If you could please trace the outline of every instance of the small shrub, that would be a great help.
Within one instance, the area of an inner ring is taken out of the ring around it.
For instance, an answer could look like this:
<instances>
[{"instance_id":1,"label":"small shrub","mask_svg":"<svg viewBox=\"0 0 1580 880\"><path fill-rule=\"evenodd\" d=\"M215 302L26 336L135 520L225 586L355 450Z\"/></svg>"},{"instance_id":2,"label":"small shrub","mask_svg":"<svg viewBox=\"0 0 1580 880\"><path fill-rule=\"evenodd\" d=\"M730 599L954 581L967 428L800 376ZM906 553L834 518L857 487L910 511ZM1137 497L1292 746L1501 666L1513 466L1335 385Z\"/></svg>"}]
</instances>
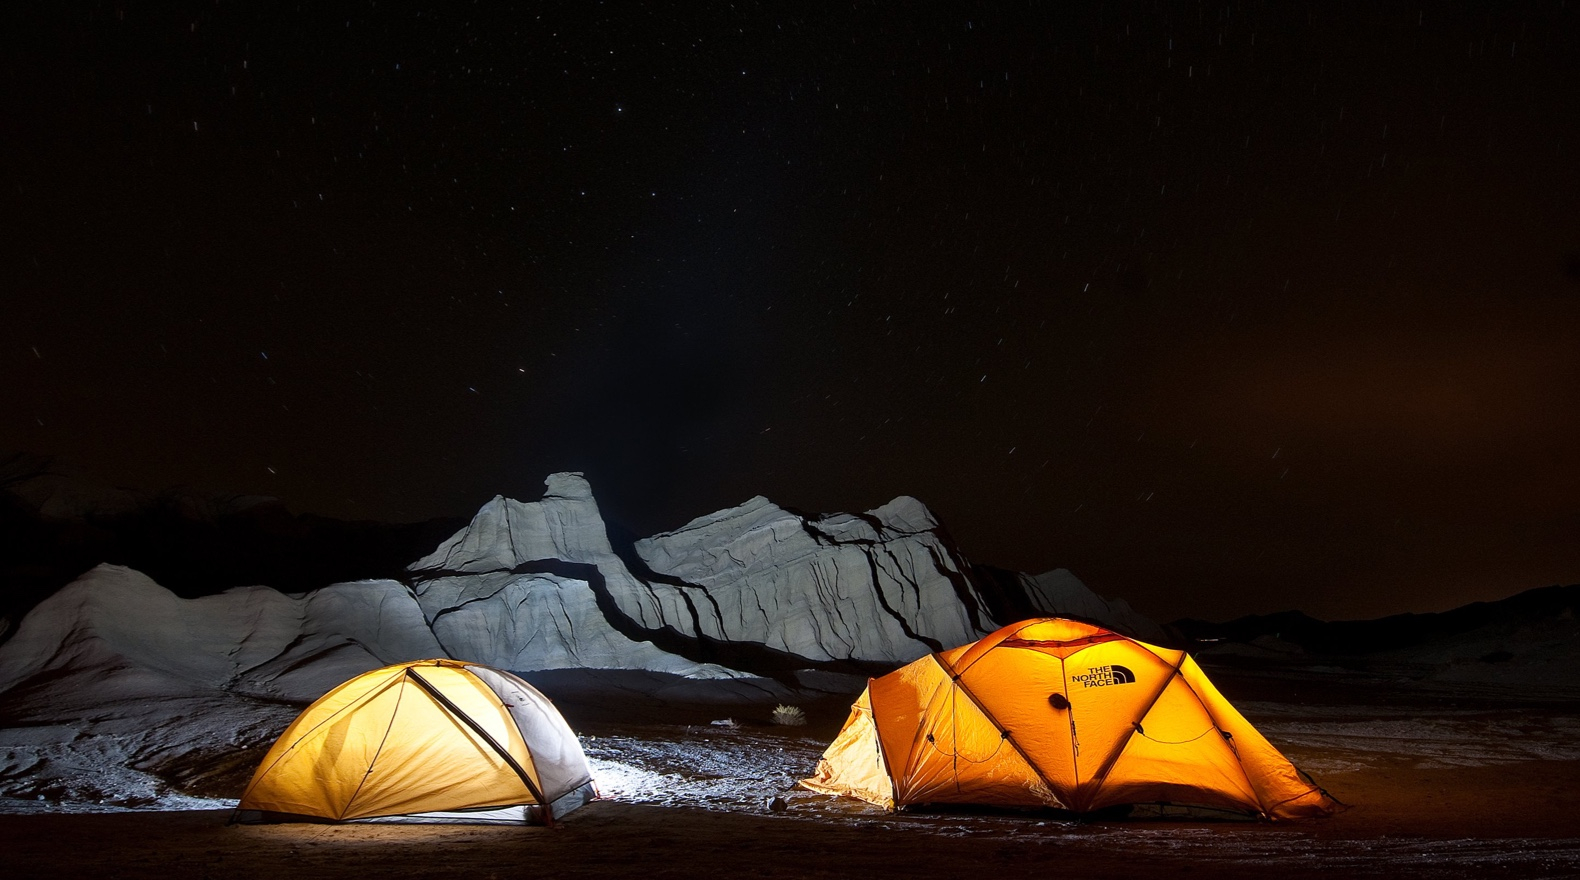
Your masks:
<instances>
[{"instance_id":1,"label":"small shrub","mask_svg":"<svg viewBox=\"0 0 1580 880\"><path fill-rule=\"evenodd\" d=\"M771 718L772 723L785 726L804 726L807 722L806 716L803 710L796 706L778 705L773 711Z\"/></svg>"}]
</instances>

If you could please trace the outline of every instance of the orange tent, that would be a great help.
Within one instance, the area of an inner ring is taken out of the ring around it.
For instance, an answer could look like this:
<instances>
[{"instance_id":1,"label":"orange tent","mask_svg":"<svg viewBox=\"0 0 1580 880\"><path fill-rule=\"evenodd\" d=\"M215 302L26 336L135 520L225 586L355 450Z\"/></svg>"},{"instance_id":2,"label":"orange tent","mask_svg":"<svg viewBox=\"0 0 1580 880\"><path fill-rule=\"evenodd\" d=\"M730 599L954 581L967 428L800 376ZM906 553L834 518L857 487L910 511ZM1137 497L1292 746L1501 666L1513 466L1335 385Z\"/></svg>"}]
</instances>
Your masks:
<instances>
[{"instance_id":1,"label":"orange tent","mask_svg":"<svg viewBox=\"0 0 1580 880\"><path fill-rule=\"evenodd\" d=\"M1222 808L1278 819L1329 815L1337 804L1279 753L1216 689L1188 654L1140 642L1096 626L1062 618L1043 618L1009 625L974 643L925 657L870 683L804 787L824 793L853 796L890 809L916 804L971 804L1055 808L1085 813L1116 805L1162 803Z\"/></svg>"},{"instance_id":2,"label":"orange tent","mask_svg":"<svg viewBox=\"0 0 1580 880\"><path fill-rule=\"evenodd\" d=\"M239 821L548 822L596 797L585 756L574 733L548 699L524 681L508 672L453 660L442 659L402 663L364 673L337 687L304 710L269 750L239 802Z\"/></svg>"}]
</instances>

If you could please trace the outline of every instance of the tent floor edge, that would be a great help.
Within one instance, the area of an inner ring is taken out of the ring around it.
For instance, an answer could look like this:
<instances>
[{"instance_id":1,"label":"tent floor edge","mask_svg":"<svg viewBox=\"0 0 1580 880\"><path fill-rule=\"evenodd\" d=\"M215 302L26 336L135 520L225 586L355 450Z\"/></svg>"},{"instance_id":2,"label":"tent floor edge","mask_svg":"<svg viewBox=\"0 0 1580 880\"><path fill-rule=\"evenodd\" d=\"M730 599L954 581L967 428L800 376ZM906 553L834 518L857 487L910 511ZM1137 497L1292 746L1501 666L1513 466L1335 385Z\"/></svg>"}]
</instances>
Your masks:
<instances>
[{"instance_id":1,"label":"tent floor edge","mask_svg":"<svg viewBox=\"0 0 1580 880\"><path fill-rule=\"evenodd\" d=\"M552 801L548 806L547 813L556 822L562 820L565 815L597 799L598 795L593 782L589 781ZM536 824L553 824L546 820L544 808L538 805L532 805L527 808L530 823Z\"/></svg>"},{"instance_id":2,"label":"tent floor edge","mask_svg":"<svg viewBox=\"0 0 1580 880\"><path fill-rule=\"evenodd\" d=\"M540 804L518 804L510 806L452 810L347 819L339 819L303 814L258 810L239 810L231 824L284 824L299 823L333 825L379 824L478 824L501 825L545 825ZM555 814L572 810L594 798L590 783L556 800L563 808L555 810Z\"/></svg>"},{"instance_id":3,"label":"tent floor edge","mask_svg":"<svg viewBox=\"0 0 1580 880\"><path fill-rule=\"evenodd\" d=\"M251 809L237 809L228 824L272 824L295 823L330 824L345 824L344 821L326 817L303 814Z\"/></svg>"}]
</instances>

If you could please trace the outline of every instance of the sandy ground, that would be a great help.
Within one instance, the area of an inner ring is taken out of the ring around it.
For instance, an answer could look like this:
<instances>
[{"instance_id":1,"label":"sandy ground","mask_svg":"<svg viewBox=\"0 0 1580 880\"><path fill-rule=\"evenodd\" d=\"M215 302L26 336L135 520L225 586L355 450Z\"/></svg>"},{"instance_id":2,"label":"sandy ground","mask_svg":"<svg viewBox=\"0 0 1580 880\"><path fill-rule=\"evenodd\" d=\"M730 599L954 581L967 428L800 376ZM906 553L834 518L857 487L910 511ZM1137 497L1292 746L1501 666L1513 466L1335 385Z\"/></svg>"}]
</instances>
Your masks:
<instances>
[{"instance_id":1,"label":"sandy ground","mask_svg":"<svg viewBox=\"0 0 1580 880\"><path fill-rule=\"evenodd\" d=\"M1350 808L1332 819L1292 824L1164 818L1077 822L1052 814L941 812L889 814L852 802L791 790L844 719L836 706L818 706L807 728L779 728L745 718L736 726L714 725L699 717L622 721L567 712L581 731L605 798L572 814L556 828L473 826L230 826L228 809L67 813L68 804L46 804L0 816L0 862L6 877L190 878L447 877L971 877L986 873L1072 877L1135 877L1140 872L1207 877L1580 877L1580 705L1526 702L1467 692L1397 690L1310 678L1289 681L1214 673L1215 680L1278 746ZM785 795L787 810L770 810L775 795Z\"/></svg>"}]
</instances>

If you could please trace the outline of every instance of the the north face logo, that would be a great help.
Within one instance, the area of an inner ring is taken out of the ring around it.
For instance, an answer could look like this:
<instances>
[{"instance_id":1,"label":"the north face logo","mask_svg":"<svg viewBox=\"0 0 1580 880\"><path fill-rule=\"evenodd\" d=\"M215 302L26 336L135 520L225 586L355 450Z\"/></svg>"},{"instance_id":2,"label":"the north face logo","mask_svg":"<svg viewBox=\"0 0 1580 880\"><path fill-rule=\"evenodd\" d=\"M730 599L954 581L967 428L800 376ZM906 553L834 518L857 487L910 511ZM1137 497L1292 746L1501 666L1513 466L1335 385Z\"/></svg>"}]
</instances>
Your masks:
<instances>
[{"instance_id":1,"label":"the north face logo","mask_svg":"<svg viewBox=\"0 0 1580 880\"><path fill-rule=\"evenodd\" d=\"M1118 665L1110 665L1091 668L1085 673L1072 676L1072 680L1081 684L1083 688L1102 687L1134 683L1135 679L1134 673L1126 667Z\"/></svg>"}]
</instances>

